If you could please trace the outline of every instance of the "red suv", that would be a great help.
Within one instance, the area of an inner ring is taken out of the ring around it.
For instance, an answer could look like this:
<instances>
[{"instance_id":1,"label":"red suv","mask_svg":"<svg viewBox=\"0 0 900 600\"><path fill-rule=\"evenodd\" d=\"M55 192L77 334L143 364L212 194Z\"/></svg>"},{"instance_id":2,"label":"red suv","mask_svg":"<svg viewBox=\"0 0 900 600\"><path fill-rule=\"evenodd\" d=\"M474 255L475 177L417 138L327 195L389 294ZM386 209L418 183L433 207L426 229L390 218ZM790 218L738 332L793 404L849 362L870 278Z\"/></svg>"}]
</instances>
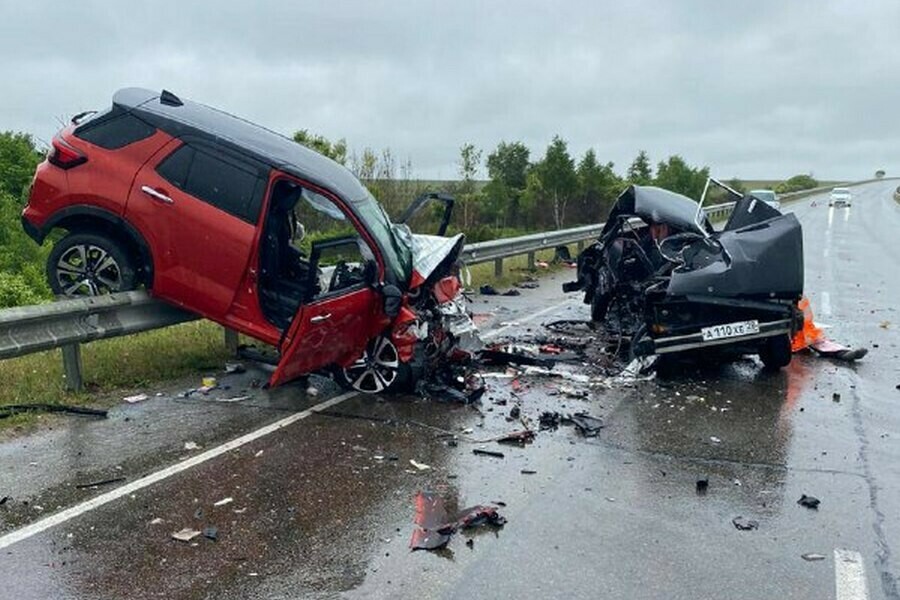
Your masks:
<instances>
[{"instance_id":1,"label":"red suv","mask_svg":"<svg viewBox=\"0 0 900 600\"><path fill-rule=\"evenodd\" d=\"M274 385L332 366L345 382L360 391L376 393L409 381L413 373L459 350L475 332L461 298L457 261L464 236L443 237L453 200L444 196L447 212L439 236L414 235L405 225L393 223L363 184L345 167L269 130L204 105L181 99L171 93L132 88L118 91L109 110L78 115L53 140L47 159L38 166L22 221L26 232L40 244L54 228L68 231L54 246L47 264L50 286L59 295L93 295L145 287L155 296L279 348L280 360L269 384Z\"/></svg>"}]
</instances>

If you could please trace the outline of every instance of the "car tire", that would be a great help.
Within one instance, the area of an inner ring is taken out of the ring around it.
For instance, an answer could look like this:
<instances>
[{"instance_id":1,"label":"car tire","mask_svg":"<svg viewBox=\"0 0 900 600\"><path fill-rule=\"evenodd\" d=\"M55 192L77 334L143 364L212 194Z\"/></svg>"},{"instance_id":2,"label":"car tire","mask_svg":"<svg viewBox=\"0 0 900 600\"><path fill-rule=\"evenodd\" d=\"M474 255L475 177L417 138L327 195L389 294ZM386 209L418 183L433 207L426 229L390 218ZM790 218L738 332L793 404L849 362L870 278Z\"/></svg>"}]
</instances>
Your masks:
<instances>
[{"instance_id":1,"label":"car tire","mask_svg":"<svg viewBox=\"0 0 900 600\"><path fill-rule=\"evenodd\" d=\"M765 367L771 370L776 370L786 366L790 363L792 357L791 338L786 334L767 338L759 350L759 357Z\"/></svg>"},{"instance_id":2,"label":"car tire","mask_svg":"<svg viewBox=\"0 0 900 600\"><path fill-rule=\"evenodd\" d=\"M377 336L367 344L363 354L358 360L346 367L338 367L334 369L335 380L343 387L362 393L371 395L375 394L408 391L413 383L412 369L408 364L401 362L395 346L388 336Z\"/></svg>"},{"instance_id":3,"label":"car tire","mask_svg":"<svg viewBox=\"0 0 900 600\"><path fill-rule=\"evenodd\" d=\"M71 232L58 241L49 254L47 262L47 275L50 288L57 296L80 297L94 296L111 293L129 291L136 289L139 281L135 267L135 261L124 244L104 234L83 232Z\"/></svg>"}]
</instances>

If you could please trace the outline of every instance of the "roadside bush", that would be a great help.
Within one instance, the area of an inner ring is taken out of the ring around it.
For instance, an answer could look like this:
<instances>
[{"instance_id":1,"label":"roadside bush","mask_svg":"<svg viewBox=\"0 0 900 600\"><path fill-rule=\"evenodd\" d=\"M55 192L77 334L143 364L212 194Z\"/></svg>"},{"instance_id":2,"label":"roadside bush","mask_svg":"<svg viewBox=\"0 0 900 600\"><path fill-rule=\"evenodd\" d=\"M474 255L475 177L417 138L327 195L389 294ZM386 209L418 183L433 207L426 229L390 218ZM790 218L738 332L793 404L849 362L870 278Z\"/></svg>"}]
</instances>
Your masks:
<instances>
[{"instance_id":1,"label":"roadside bush","mask_svg":"<svg viewBox=\"0 0 900 600\"><path fill-rule=\"evenodd\" d=\"M780 194L795 192L814 188L818 186L819 182L810 175L800 174L802 175L796 175L787 180L776 185L774 191Z\"/></svg>"}]
</instances>

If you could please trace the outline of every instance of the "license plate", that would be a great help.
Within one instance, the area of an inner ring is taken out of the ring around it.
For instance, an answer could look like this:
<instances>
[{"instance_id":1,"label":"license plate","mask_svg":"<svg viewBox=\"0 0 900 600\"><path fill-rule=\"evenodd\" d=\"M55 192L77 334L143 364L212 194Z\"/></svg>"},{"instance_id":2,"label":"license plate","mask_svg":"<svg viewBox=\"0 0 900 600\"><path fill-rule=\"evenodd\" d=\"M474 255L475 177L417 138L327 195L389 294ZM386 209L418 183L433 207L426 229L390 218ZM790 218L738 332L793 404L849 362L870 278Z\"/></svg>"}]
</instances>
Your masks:
<instances>
[{"instance_id":1,"label":"license plate","mask_svg":"<svg viewBox=\"0 0 900 600\"><path fill-rule=\"evenodd\" d=\"M707 341L721 339L737 337L759 333L759 325L757 320L751 320L724 324L702 328L701 331L703 341Z\"/></svg>"}]
</instances>

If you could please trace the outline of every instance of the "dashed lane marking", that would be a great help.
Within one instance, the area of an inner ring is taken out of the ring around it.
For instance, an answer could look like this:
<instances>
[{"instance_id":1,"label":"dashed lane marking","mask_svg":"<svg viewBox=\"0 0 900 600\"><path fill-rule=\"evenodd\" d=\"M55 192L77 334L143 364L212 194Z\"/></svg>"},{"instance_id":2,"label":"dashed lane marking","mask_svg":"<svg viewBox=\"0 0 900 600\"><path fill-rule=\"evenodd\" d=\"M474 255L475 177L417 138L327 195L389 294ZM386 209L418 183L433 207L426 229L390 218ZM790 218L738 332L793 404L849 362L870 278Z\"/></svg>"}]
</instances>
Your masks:
<instances>
[{"instance_id":1,"label":"dashed lane marking","mask_svg":"<svg viewBox=\"0 0 900 600\"><path fill-rule=\"evenodd\" d=\"M863 559L859 552L846 549L836 548L834 552L836 595L836 600L868 600L869 596Z\"/></svg>"}]
</instances>

